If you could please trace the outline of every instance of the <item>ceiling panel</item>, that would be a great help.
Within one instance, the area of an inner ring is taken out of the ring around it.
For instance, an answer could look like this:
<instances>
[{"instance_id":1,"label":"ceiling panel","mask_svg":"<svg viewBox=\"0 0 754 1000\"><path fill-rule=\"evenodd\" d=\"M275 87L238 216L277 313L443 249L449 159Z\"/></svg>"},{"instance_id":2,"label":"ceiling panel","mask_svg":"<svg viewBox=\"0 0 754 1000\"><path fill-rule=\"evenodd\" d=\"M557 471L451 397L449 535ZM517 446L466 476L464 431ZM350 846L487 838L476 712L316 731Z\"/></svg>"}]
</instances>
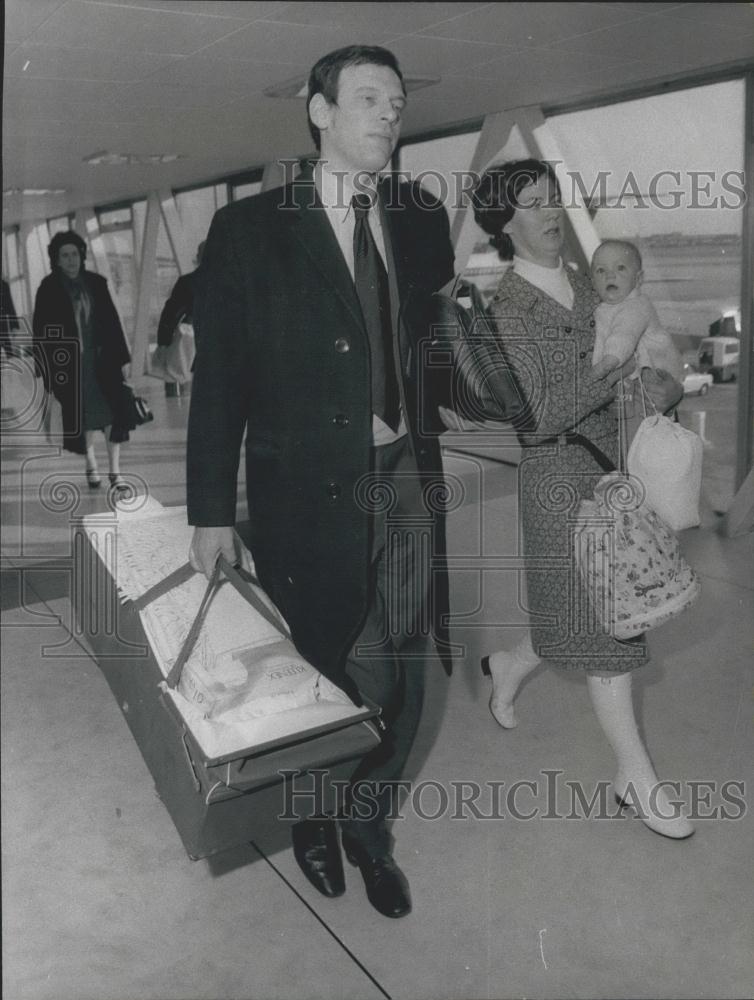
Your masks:
<instances>
[{"instance_id":1,"label":"ceiling panel","mask_svg":"<svg viewBox=\"0 0 754 1000\"><path fill-rule=\"evenodd\" d=\"M652 19L651 30L647 30L647 24L641 21L612 28L602 29L577 38L564 38L553 46L575 54L596 53L618 57L622 53L635 53L637 57L664 61L670 67L702 66L715 64L721 61L721 54L731 61L754 56L754 24L748 32L741 32L726 24L715 24L680 18L673 12L656 14Z\"/></svg>"},{"instance_id":2,"label":"ceiling panel","mask_svg":"<svg viewBox=\"0 0 754 1000\"><path fill-rule=\"evenodd\" d=\"M247 22L260 18L275 15L291 5L287 0L233 0L179 0L87 0L87 2L104 6L129 7L166 11L174 13L195 14L199 12L206 16L225 18L235 18Z\"/></svg>"},{"instance_id":3,"label":"ceiling panel","mask_svg":"<svg viewBox=\"0 0 754 1000\"><path fill-rule=\"evenodd\" d=\"M320 57L327 52L354 42L352 29L319 24L313 25L299 25L267 20L261 20L245 27L205 50L211 56L221 58L263 60L278 56L285 62L304 63L309 67ZM371 31L370 44L379 44L391 37L391 33Z\"/></svg>"},{"instance_id":4,"label":"ceiling panel","mask_svg":"<svg viewBox=\"0 0 754 1000\"><path fill-rule=\"evenodd\" d=\"M611 25L619 24L655 16L654 4L639 5L640 9L634 11L606 4L580 3L494 3L479 11L472 11L424 34L474 41L493 41L518 46L543 46L564 38L575 36Z\"/></svg>"},{"instance_id":5,"label":"ceiling panel","mask_svg":"<svg viewBox=\"0 0 754 1000\"><path fill-rule=\"evenodd\" d=\"M406 76L439 76L440 82L411 93L404 124L404 137L476 119L487 113L524 105L555 104L713 67L754 65L754 6L747 3L353 3L251 2L227 0L6 0L3 167L5 188L66 186L68 194L51 202L3 198L4 224L85 204L99 204L140 196L160 183L180 187L311 151L303 100L265 97L265 88L307 75L312 64L326 51L355 41L387 45L396 53ZM90 167L81 158L101 149L126 153L176 153L186 157L161 167Z\"/></svg>"},{"instance_id":6,"label":"ceiling panel","mask_svg":"<svg viewBox=\"0 0 754 1000\"><path fill-rule=\"evenodd\" d=\"M442 24L459 16L459 8L464 14L490 6L485 3L445 3L441 2L369 3L358 2L346 3L329 2L323 3L295 2L286 5L284 11L268 19L295 24L324 25L343 28L358 33L358 38L364 39L370 36L374 31L396 35L427 29L433 26Z\"/></svg>"},{"instance_id":7,"label":"ceiling panel","mask_svg":"<svg viewBox=\"0 0 754 1000\"><path fill-rule=\"evenodd\" d=\"M55 108L64 103L72 107L84 103L89 105L92 117L98 118L110 117L112 110L110 102L117 99L123 85L110 81L84 80L67 80L63 87L58 79L18 77L5 79L3 93L4 119L24 118L32 105L40 114Z\"/></svg>"},{"instance_id":8,"label":"ceiling panel","mask_svg":"<svg viewBox=\"0 0 754 1000\"><path fill-rule=\"evenodd\" d=\"M178 59L151 76L145 83L145 88L153 87L158 98L165 87L177 86L191 90L200 91L208 87L226 86L231 90L260 98L264 89L296 75L305 76L310 66L306 60L290 63L282 61L268 62L225 58L221 60L209 49L201 54L190 59Z\"/></svg>"},{"instance_id":9,"label":"ceiling panel","mask_svg":"<svg viewBox=\"0 0 754 1000\"><path fill-rule=\"evenodd\" d=\"M513 47L492 43L470 42L447 39L432 39L417 35L412 35L393 42L390 47L398 58L404 72L423 74L440 77L465 73L475 67L497 59L504 60L506 55L514 55L517 50Z\"/></svg>"},{"instance_id":10,"label":"ceiling panel","mask_svg":"<svg viewBox=\"0 0 754 1000\"><path fill-rule=\"evenodd\" d=\"M178 57L133 51L104 50L89 48L63 48L47 45L25 44L18 46L8 59L5 69L6 76L28 79L52 79L62 81L86 80L95 81L135 81L165 66Z\"/></svg>"},{"instance_id":11,"label":"ceiling panel","mask_svg":"<svg viewBox=\"0 0 754 1000\"><path fill-rule=\"evenodd\" d=\"M139 82L123 89L118 98L119 107L143 115L158 110L168 114L172 111L207 108L219 109L245 97L244 91L234 89L226 83L218 83L215 75L215 80L203 86L188 87L175 84L162 84L157 88L151 80Z\"/></svg>"},{"instance_id":12,"label":"ceiling panel","mask_svg":"<svg viewBox=\"0 0 754 1000\"><path fill-rule=\"evenodd\" d=\"M713 5L709 3L689 3L674 5L672 9L673 16L681 19L697 21L705 21L711 24L725 25L749 32L754 29L754 4L741 2L739 3L718 3Z\"/></svg>"},{"instance_id":13,"label":"ceiling panel","mask_svg":"<svg viewBox=\"0 0 754 1000\"><path fill-rule=\"evenodd\" d=\"M7 42L22 42L63 4L65 0L35 0L31 2L9 2L5 4L5 38Z\"/></svg>"},{"instance_id":14,"label":"ceiling panel","mask_svg":"<svg viewBox=\"0 0 754 1000\"><path fill-rule=\"evenodd\" d=\"M568 85L571 89L581 81L588 82L602 74L603 79L611 79L624 66L629 66L633 72L645 70L648 77L662 72L662 65L647 58L642 59L632 58L634 54L625 49L617 53L598 51L582 52L575 58L573 53L553 48L513 49L486 62L478 62L467 69L468 74L475 78L510 78L512 74L525 84L530 81L549 79L549 94L559 86Z\"/></svg>"},{"instance_id":15,"label":"ceiling panel","mask_svg":"<svg viewBox=\"0 0 754 1000\"><path fill-rule=\"evenodd\" d=\"M106 5L75 0L71 0L56 10L34 33L34 42L70 47L80 46L131 53L153 52L183 55L193 52L246 24L244 20L213 17L198 13L184 14L174 11Z\"/></svg>"}]
</instances>

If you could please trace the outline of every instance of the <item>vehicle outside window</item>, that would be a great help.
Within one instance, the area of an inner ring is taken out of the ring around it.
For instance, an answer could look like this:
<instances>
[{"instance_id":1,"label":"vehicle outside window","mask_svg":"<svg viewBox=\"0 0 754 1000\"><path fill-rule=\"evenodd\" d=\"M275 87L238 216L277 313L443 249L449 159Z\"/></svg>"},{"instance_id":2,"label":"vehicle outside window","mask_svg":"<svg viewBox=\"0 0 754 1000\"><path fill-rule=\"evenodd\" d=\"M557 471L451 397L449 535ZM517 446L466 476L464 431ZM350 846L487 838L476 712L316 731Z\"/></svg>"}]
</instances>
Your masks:
<instances>
[{"instance_id":1,"label":"vehicle outside window","mask_svg":"<svg viewBox=\"0 0 754 1000\"><path fill-rule=\"evenodd\" d=\"M699 347L698 358L698 366L701 372L707 372L712 375L715 382L725 382L733 380L737 377L740 351L740 342L738 338L730 337L712 337L702 339Z\"/></svg>"},{"instance_id":2,"label":"vehicle outside window","mask_svg":"<svg viewBox=\"0 0 754 1000\"><path fill-rule=\"evenodd\" d=\"M705 395L709 390L713 383L713 376L708 372L702 372L693 364L688 363L684 365L683 384L684 395Z\"/></svg>"}]
</instances>

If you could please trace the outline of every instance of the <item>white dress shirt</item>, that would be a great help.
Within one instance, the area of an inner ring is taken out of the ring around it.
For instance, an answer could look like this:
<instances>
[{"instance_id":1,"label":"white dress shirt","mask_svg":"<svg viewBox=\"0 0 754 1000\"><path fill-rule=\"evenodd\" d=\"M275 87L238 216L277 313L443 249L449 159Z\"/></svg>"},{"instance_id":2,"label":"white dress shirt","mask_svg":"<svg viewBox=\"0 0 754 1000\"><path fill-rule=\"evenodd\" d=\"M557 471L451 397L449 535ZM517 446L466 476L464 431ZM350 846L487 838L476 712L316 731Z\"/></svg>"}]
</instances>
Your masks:
<instances>
[{"instance_id":1,"label":"white dress shirt","mask_svg":"<svg viewBox=\"0 0 754 1000\"><path fill-rule=\"evenodd\" d=\"M388 266L376 188L373 192L365 191L363 185L358 191L354 188L351 177L340 173L331 173L321 160L314 169L315 186L353 280L355 275L353 242L355 225L355 215L352 205L353 194L374 193L372 206L368 214L368 224L386 270ZM389 444L408 433L402 409L397 431L393 431L382 419L373 413L372 432L372 444L377 445Z\"/></svg>"}]
</instances>

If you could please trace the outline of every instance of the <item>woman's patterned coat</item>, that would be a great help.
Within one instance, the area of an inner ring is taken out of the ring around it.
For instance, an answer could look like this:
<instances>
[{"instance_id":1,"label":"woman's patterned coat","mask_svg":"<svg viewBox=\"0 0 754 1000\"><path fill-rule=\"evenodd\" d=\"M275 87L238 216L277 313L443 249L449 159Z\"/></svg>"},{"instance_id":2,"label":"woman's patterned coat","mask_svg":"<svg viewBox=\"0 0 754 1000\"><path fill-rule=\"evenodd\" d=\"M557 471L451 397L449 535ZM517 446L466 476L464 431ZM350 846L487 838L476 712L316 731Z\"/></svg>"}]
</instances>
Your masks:
<instances>
[{"instance_id":1,"label":"woman's patterned coat","mask_svg":"<svg viewBox=\"0 0 754 1000\"><path fill-rule=\"evenodd\" d=\"M533 645L538 654L564 668L623 672L647 661L647 653L643 638L623 643L604 633L588 604L573 561L573 524L580 499L593 495L594 487L605 471L586 442L590 442L615 465L618 457L617 420L607 408L613 394L590 376L595 335L593 312L598 300L588 279L566 269L574 291L574 305L570 311L511 270L504 275L489 308L524 405L516 423L523 454L519 469L519 505L527 578L528 603Z\"/></svg>"}]
</instances>

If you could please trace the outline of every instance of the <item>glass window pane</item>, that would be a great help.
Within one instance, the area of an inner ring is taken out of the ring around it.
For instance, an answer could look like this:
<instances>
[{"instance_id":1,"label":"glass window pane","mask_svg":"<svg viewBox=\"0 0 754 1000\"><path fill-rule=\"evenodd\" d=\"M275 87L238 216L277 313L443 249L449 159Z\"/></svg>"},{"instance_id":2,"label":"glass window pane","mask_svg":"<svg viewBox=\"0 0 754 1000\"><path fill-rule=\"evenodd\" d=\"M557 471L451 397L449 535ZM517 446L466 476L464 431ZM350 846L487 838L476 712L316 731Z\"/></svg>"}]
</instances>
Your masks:
<instances>
[{"instance_id":1,"label":"glass window pane","mask_svg":"<svg viewBox=\"0 0 754 1000\"><path fill-rule=\"evenodd\" d=\"M131 341L133 336L136 305L136 274L133 243L133 233L129 222L128 229L120 228L113 231L102 230L101 236L107 257L111 278L110 290L113 297L125 331Z\"/></svg>"},{"instance_id":2,"label":"glass window pane","mask_svg":"<svg viewBox=\"0 0 754 1000\"><path fill-rule=\"evenodd\" d=\"M185 244L190 248L193 257L199 244L205 240L213 217L218 207L217 190L220 184L181 192L175 195L175 201L180 216Z\"/></svg>"},{"instance_id":3,"label":"glass window pane","mask_svg":"<svg viewBox=\"0 0 754 1000\"><path fill-rule=\"evenodd\" d=\"M175 283L179 276L179 271L161 214L160 217L157 241L156 264L156 279L153 286L148 323L149 343L156 346L159 318L165 303L169 296Z\"/></svg>"},{"instance_id":4,"label":"glass window pane","mask_svg":"<svg viewBox=\"0 0 754 1000\"><path fill-rule=\"evenodd\" d=\"M61 216L48 220L48 229L51 237L59 232L65 232L69 231L73 228L71 219L67 216Z\"/></svg>"},{"instance_id":5,"label":"glass window pane","mask_svg":"<svg viewBox=\"0 0 754 1000\"><path fill-rule=\"evenodd\" d=\"M3 275L9 286L14 307L19 316L29 318L29 304L27 300L27 289L21 265L19 235L17 230L4 232L3 247Z\"/></svg>"},{"instance_id":6,"label":"glass window pane","mask_svg":"<svg viewBox=\"0 0 754 1000\"><path fill-rule=\"evenodd\" d=\"M232 193L233 201L237 201L246 197L255 195L261 193L262 184L262 180L249 182L232 186Z\"/></svg>"},{"instance_id":7,"label":"glass window pane","mask_svg":"<svg viewBox=\"0 0 754 1000\"><path fill-rule=\"evenodd\" d=\"M418 180L423 188L440 199L446 205L451 225L463 194L463 178L468 172L479 137L479 131L466 133L413 143L407 143L400 148L399 160L401 173L412 180Z\"/></svg>"},{"instance_id":8,"label":"glass window pane","mask_svg":"<svg viewBox=\"0 0 754 1000\"><path fill-rule=\"evenodd\" d=\"M50 270L47 248L50 241L46 221L32 227L26 238L26 259L28 263L29 275L29 282L33 295L35 295L40 283Z\"/></svg>"},{"instance_id":9,"label":"glass window pane","mask_svg":"<svg viewBox=\"0 0 754 1000\"><path fill-rule=\"evenodd\" d=\"M705 498L714 511L725 511L733 497L737 415L736 364L740 318L740 294L742 255L744 132L744 81L736 80L555 116L548 123L562 160L569 190L563 192L566 203L575 194L585 197L599 239L611 238L627 239L637 246L643 258L643 291L651 300L689 368L710 368L716 382L704 396L688 381L688 392L679 408L682 422L700 433L711 446L704 452ZM726 355L721 341L712 360L701 346L706 337L730 335L733 351Z\"/></svg>"}]
</instances>

